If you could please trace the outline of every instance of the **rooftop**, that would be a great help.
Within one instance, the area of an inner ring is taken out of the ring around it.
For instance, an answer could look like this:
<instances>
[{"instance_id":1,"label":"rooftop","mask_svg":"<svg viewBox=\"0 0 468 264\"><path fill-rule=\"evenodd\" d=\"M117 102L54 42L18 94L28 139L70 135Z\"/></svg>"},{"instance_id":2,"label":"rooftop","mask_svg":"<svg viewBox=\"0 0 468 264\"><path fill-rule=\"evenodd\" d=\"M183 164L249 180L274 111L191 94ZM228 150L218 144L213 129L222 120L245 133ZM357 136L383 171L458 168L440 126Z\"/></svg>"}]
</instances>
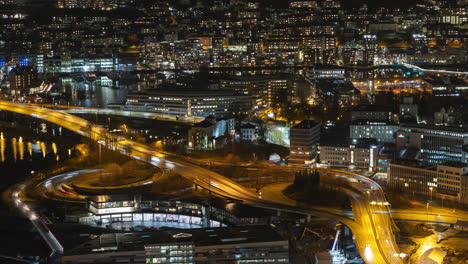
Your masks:
<instances>
[{"instance_id":1,"label":"rooftop","mask_svg":"<svg viewBox=\"0 0 468 264\"><path fill-rule=\"evenodd\" d=\"M429 167L424 164L423 164L416 160L410 159L396 159L391 162L391 165L399 165L403 166L416 168L423 169L431 170L435 170L436 167L435 166L431 167Z\"/></svg>"},{"instance_id":2,"label":"rooftop","mask_svg":"<svg viewBox=\"0 0 468 264\"><path fill-rule=\"evenodd\" d=\"M255 129L256 127L255 125L248 123L244 124L239 128L244 129Z\"/></svg>"},{"instance_id":3,"label":"rooftop","mask_svg":"<svg viewBox=\"0 0 468 264\"><path fill-rule=\"evenodd\" d=\"M359 120L355 120L351 121L350 125L392 125L396 126L398 125L396 122L384 120L375 120L361 119L357 119Z\"/></svg>"},{"instance_id":4,"label":"rooftop","mask_svg":"<svg viewBox=\"0 0 468 264\"><path fill-rule=\"evenodd\" d=\"M444 78L435 76L431 76L431 78L425 78L424 81L434 86L445 86L447 85L452 86L450 85L457 86L461 85L463 86L467 85L467 82L462 79L455 76L451 76L445 77Z\"/></svg>"},{"instance_id":5,"label":"rooftop","mask_svg":"<svg viewBox=\"0 0 468 264\"><path fill-rule=\"evenodd\" d=\"M439 165L445 166L457 168L463 168L468 167L468 164L460 162L452 161L448 161L441 164Z\"/></svg>"},{"instance_id":6,"label":"rooftop","mask_svg":"<svg viewBox=\"0 0 468 264\"><path fill-rule=\"evenodd\" d=\"M172 89L149 89L142 91L129 93L129 95L134 96L145 96L149 95L154 96L164 96L183 97L206 96L216 97L223 96L238 96L249 97L248 95L240 94L234 91L230 90L201 90L191 89L180 87Z\"/></svg>"},{"instance_id":7,"label":"rooftop","mask_svg":"<svg viewBox=\"0 0 468 264\"><path fill-rule=\"evenodd\" d=\"M65 251L65 255L74 255L91 254L106 251L110 252L123 251L143 251L147 245L169 244L180 243L192 243L196 246L224 245L235 244L257 243L285 241L270 226L247 226L245 227L233 227L211 228L189 229L165 230L161 230L154 232L122 233L110 233L104 234L77 247Z\"/></svg>"},{"instance_id":8,"label":"rooftop","mask_svg":"<svg viewBox=\"0 0 468 264\"><path fill-rule=\"evenodd\" d=\"M216 124L215 123L207 119L204 120L200 122L195 124L193 127L202 128L207 128L212 126Z\"/></svg>"},{"instance_id":9,"label":"rooftop","mask_svg":"<svg viewBox=\"0 0 468 264\"><path fill-rule=\"evenodd\" d=\"M466 133L468 132L468 128L463 126L444 126L440 125L420 124L414 124L404 123L400 125L401 129L413 129L411 128L418 129L427 129L441 131L457 132L462 133Z\"/></svg>"},{"instance_id":10,"label":"rooftop","mask_svg":"<svg viewBox=\"0 0 468 264\"><path fill-rule=\"evenodd\" d=\"M381 105L362 104L360 105L358 105L352 108L352 111L357 112L355 111L372 112L392 112L392 107Z\"/></svg>"}]
</instances>

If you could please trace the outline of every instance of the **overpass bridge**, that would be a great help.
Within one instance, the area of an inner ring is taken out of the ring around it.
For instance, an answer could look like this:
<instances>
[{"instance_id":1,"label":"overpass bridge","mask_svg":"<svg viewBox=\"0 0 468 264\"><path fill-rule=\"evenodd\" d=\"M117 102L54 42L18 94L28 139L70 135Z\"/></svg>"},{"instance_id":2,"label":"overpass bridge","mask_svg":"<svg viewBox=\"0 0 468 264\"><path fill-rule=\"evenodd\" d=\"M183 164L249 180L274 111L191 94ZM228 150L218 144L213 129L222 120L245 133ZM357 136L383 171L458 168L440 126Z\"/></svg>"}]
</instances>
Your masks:
<instances>
[{"instance_id":1,"label":"overpass bridge","mask_svg":"<svg viewBox=\"0 0 468 264\"><path fill-rule=\"evenodd\" d=\"M150 147L127 139L115 140L113 135L101 127L85 120L67 113L32 105L0 101L0 109L33 117L53 123L89 138L110 149L117 150L138 160L146 162L165 170L172 170L199 186L220 195L233 198L255 206L312 215L334 219L344 223L351 229L355 237L357 248L366 263L370 264L377 263L404 263L399 256L399 251L393 235L391 215L382 190L378 184L364 177L350 173L336 170L319 169L320 173L341 176L349 180L349 188L354 189L347 194L352 198L352 204L354 216L354 220L342 215L342 212L330 210L329 208L314 208L284 200L277 199L267 200L260 198L258 194L227 178L214 172L196 165L180 157L151 149Z\"/></svg>"},{"instance_id":2,"label":"overpass bridge","mask_svg":"<svg viewBox=\"0 0 468 264\"><path fill-rule=\"evenodd\" d=\"M137 118L146 119L158 120L163 121L170 121L191 124L197 123L203 121L204 119L203 117L193 116L177 116L173 115L156 113L121 110L122 109L104 108L86 107L78 106L58 105L46 104L29 104L35 106L47 108L71 114L91 114L104 115L117 116Z\"/></svg>"}]
</instances>

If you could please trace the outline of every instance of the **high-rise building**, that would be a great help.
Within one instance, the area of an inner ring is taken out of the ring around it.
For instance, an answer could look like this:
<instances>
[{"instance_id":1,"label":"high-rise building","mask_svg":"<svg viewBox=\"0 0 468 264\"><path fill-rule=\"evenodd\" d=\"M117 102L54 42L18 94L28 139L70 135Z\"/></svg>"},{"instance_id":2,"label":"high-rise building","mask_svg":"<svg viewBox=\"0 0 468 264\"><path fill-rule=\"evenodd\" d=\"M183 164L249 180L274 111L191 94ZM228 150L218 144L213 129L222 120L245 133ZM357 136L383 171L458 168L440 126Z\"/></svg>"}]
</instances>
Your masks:
<instances>
[{"instance_id":1,"label":"high-rise building","mask_svg":"<svg viewBox=\"0 0 468 264\"><path fill-rule=\"evenodd\" d=\"M313 162L311 161L316 157L318 145L320 140L321 125L311 120L305 120L290 129L290 155L288 160L289 164L298 165L302 165Z\"/></svg>"}]
</instances>

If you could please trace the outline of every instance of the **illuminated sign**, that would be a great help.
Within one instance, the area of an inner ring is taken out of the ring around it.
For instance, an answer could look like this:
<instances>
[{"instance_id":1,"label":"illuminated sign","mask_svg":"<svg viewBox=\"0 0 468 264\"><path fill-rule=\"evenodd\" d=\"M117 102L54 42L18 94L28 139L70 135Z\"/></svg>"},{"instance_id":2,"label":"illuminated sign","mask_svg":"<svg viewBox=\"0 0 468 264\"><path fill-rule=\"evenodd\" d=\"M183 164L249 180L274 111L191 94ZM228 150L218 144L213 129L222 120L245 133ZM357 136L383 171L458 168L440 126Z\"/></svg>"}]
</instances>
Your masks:
<instances>
[{"instance_id":1,"label":"illuminated sign","mask_svg":"<svg viewBox=\"0 0 468 264\"><path fill-rule=\"evenodd\" d=\"M192 234L186 233L180 233L172 235L173 238L187 238L192 237Z\"/></svg>"},{"instance_id":2,"label":"illuminated sign","mask_svg":"<svg viewBox=\"0 0 468 264\"><path fill-rule=\"evenodd\" d=\"M90 207L90 210L96 213L97 214L104 214L119 213L123 213L134 212L136 208L132 207L123 207L107 208L95 209L94 207Z\"/></svg>"},{"instance_id":3,"label":"illuminated sign","mask_svg":"<svg viewBox=\"0 0 468 264\"><path fill-rule=\"evenodd\" d=\"M40 132L43 133L47 133L47 127L46 123L41 123L40 125L41 129Z\"/></svg>"}]
</instances>

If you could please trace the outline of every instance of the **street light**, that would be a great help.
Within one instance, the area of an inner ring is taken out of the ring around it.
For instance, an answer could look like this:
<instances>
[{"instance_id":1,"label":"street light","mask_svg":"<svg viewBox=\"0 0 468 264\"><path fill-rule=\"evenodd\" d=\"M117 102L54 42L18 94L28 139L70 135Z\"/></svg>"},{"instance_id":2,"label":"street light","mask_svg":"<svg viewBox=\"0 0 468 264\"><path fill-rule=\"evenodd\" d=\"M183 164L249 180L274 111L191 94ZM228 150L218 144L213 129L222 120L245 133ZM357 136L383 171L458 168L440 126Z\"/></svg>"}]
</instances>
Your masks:
<instances>
[{"instance_id":1,"label":"street light","mask_svg":"<svg viewBox=\"0 0 468 264\"><path fill-rule=\"evenodd\" d=\"M432 203L432 195L433 187L428 188L430 189L430 199Z\"/></svg>"},{"instance_id":2,"label":"street light","mask_svg":"<svg viewBox=\"0 0 468 264\"><path fill-rule=\"evenodd\" d=\"M428 211L429 203L426 204L427 218L427 222L428 220Z\"/></svg>"}]
</instances>

